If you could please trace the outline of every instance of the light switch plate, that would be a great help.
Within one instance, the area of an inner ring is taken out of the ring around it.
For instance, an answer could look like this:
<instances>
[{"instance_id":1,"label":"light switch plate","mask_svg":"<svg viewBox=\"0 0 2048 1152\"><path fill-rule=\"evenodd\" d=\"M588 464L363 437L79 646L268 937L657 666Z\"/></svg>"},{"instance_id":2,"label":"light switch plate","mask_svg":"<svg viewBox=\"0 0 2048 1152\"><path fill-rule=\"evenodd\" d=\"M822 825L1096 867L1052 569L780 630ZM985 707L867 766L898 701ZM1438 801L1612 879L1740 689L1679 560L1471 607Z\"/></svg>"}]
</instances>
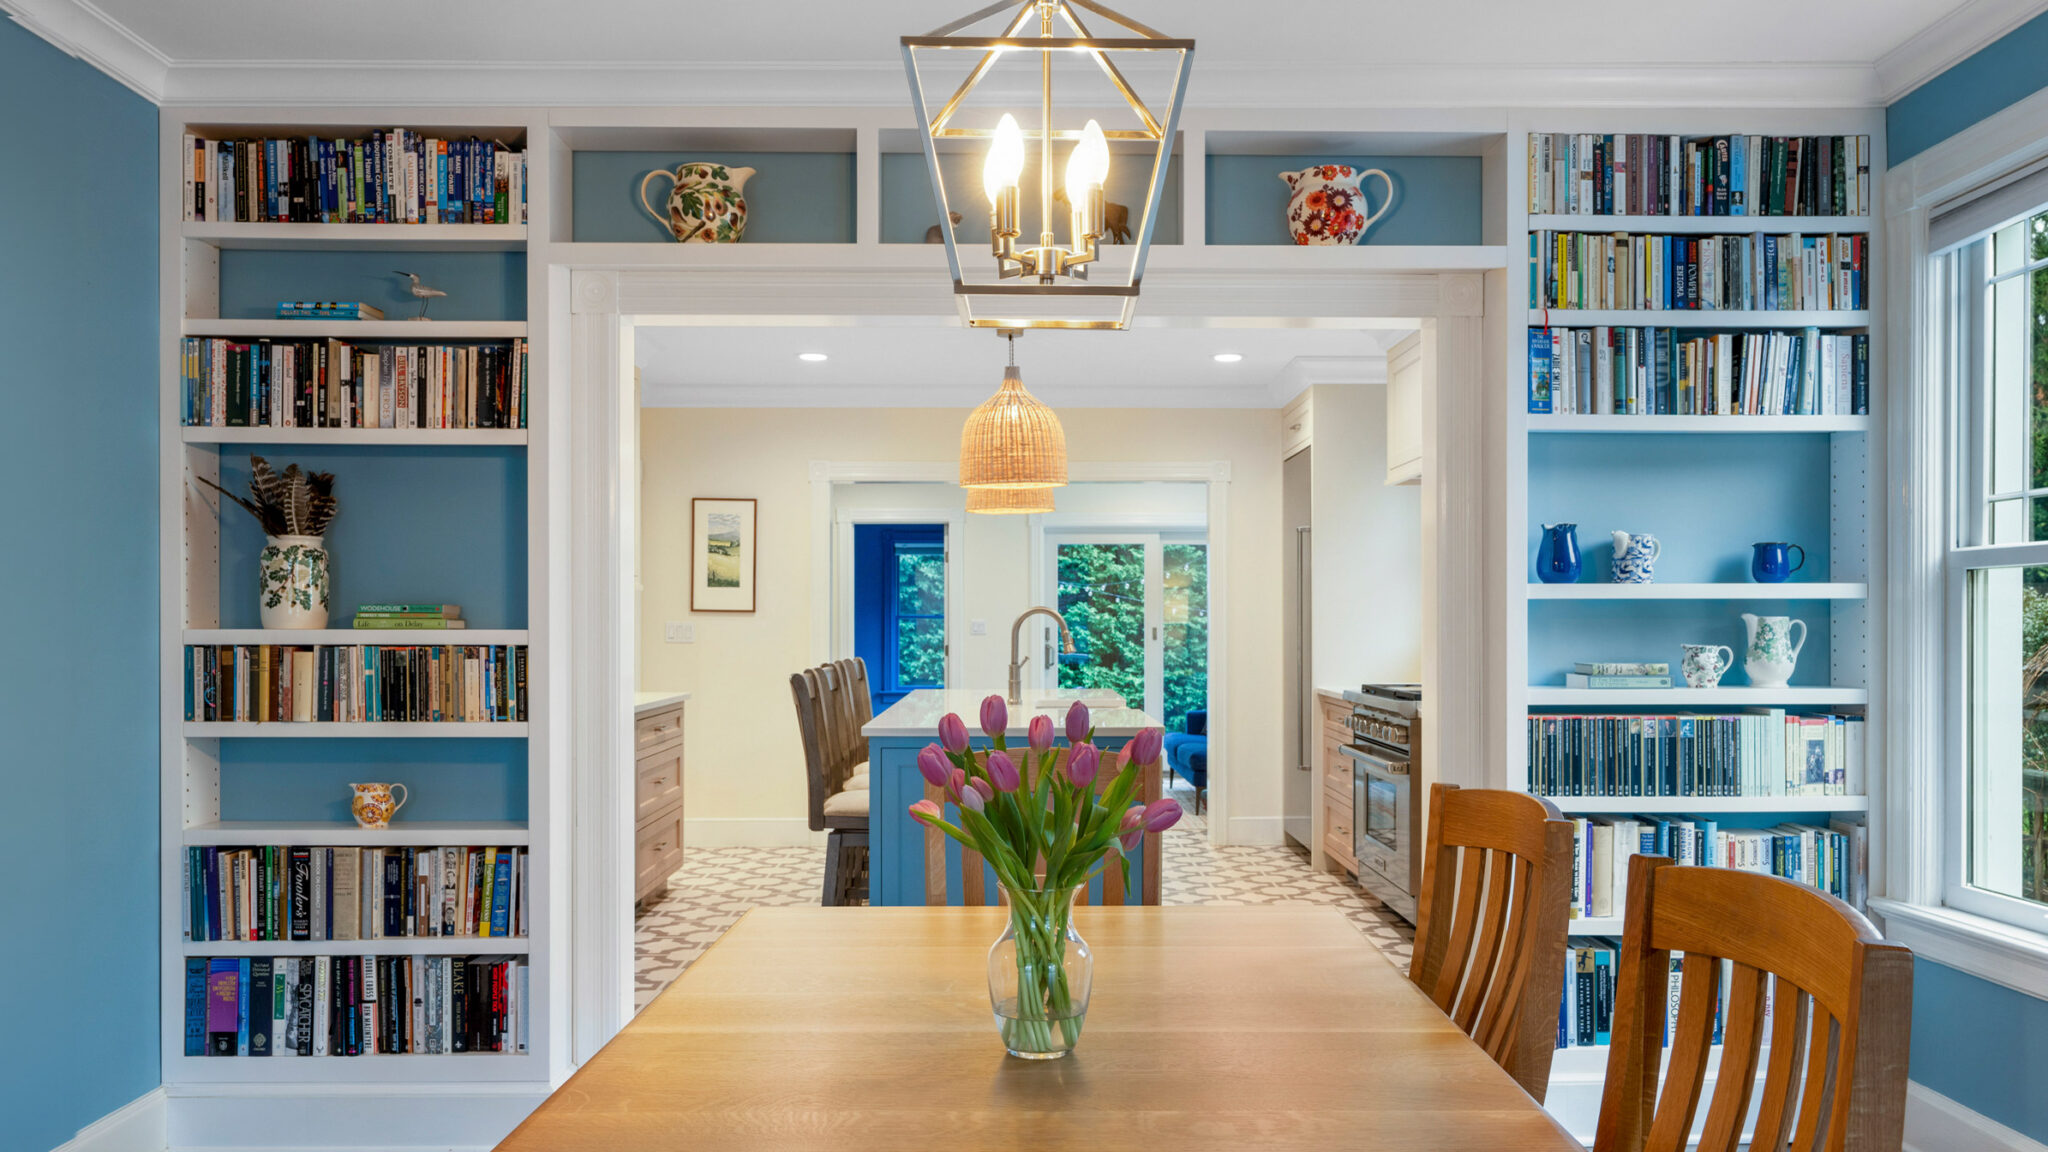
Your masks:
<instances>
[{"instance_id":1,"label":"light switch plate","mask_svg":"<svg viewBox=\"0 0 2048 1152\"><path fill-rule=\"evenodd\" d=\"M665 627L665 639L667 643L694 643L694 624L680 622L668 622Z\"/></svg>"},{"instance_id":2,"label":"light switch plate","mask_svg":"<svg viewBox=\"0 0 2048 1152\"><path fill-rule=\"evenodd\" d=\"M970 634L976 636L986 636L988 630L986 620L978 619L970 621Z\"/></svg>"}]
</instances>

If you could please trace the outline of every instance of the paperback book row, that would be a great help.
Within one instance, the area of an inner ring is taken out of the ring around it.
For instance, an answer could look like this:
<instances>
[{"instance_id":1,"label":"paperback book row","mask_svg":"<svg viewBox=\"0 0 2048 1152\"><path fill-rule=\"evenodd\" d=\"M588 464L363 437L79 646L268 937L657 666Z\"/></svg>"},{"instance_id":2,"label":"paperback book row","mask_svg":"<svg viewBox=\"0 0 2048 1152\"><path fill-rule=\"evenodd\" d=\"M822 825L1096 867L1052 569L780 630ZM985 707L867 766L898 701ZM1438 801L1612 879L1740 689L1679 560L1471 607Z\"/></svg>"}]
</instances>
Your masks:
<instances>
[{"instance_id":1,"label":"paperback book row","mask_svg":"<svg viewBox=\"0 0 2048 1152\"><path fill-rule=\"evenodd\" d=\"M187 221L326 223L496 224L521 223L527 220L526 155L494 140L443 140L401 128L375 131L360 139L308 137L218 140L184 136L183 219Z\"/></svg>"},{"instance_id":2,"label":"paperback book row","mask_svg":"<svg viewBox=\"0 0 2048 1152\"><path fill-rule=\"evenodd\" d=\"M1625 910L1629 861L1637 854L1663 855L1682 865L1706 865L1777 876L1800 883L1862 907L1867 897L1867 827L1860 819L1836 818L1825 827L1790 822L1767 828L1725 828L1708 816L1658 816L1577 817L1571 918L1621 916Z\"/></svg>"},{"instance_id":3,"label":"paperback book row","mask_svg":"<svg viewBox=\"0 0 2048 1152\"><path fill-rule=\"evenodd\" d=\"M1868 307L1869 244L1865 234L1805 236L1799 234L1697 235L1539 231L1530 233L1530 308L1539 309L1746 311L1859 310Z\"/></svg>"},{"instance_id":4,"label":"paperback book row","mask_svg":"<svg viewBox=\"0 0 2048 1152\"><path fill-rule=\"evenodd\" d=\"M1531 715L1527 726L1530 786L1535 795L1558 797L1792 797L1864 795L1865 720L1859 715L1795 715L1780 709L1757 709L1736 714L1604 715Z\"/></svg>"},{"instance_id":5,"label":"paperback book row","mask_svg":"<svg viewBox=\"0 0 2048 1152\"><path fill-rule=\"evenodd\" d=\"M185 338L182 350L183 424L202 427L504 429L528 427L528 347L523 337L505 345L354 345L338 339L296 341L261 339L245 343L218 338Z\"/></svg>"},{"instance_id":6,"label":"paperback book row","mask_svg":"<svg viewBox=\"0 0 2048 1152\"><path fill-rule=\"evenodd\" d=\"M306 941L428 937L512 937L527 935L527 853L518 847L367 847L254 846L245 848L187 847L185 865L186 939L198 941Z\"/></svg>"},{"instance_id":7,"label":"paperback book row","mask_svg":"<svg viewBox=\"0 0 2048 1152\"><path fill-rule=\"evenodd\" d=\"M515 956L350 956L186 958L184 1055L224 1057L355 1056L376 1054L523 1053L529 1051L529 965Z\"/></svg>"},{"instance_id":8,"label":"paperback book row","mask_svg":"<svg viewBox=\"0 0 2048 1152\"><path fill-rule=\"evenodd\" d=\"M1611 1041L1622 941L1609 937L1577 938L1567 946L1557 1041L1557 1048L1608 1047ZM1669 952L1663 1038L1668 1047L1677 1030L1685 958L1683 952ZM1717 960L1720 971L1711 1025L1711 1044L1723 1044L1727 1020L1726 992L1733 980L1733 960ZM1763 989L1763 1036L1771 1035L1776 979L1770 976Z\"/></svg>"},{"instance_id":9,"label":"paperback book row","mask_svg":"<svg viewBox=\"0 0 2048 1152\"><path fill-rule=\"evenodd\" d=\"M1814 327L1795 332L1684 334L1673 328L1602 327L1529 329L1529 412L1538 413L1613 415L1827 416L1868 414L1869 340L1865 333L1825 333Z\"/></svg>"},{"instance_id":10,"label":"paperback book row","mask_svg":"<svg viewBox=\"0 0 2048 1152\"><path fill-rule=\"evenodd\" d=\"M1533 133L1529 137L1530 210L1532 214L1730 216L1858 216L1870 213L1871 138L1864 135L1802 136L1727 135L1688 137L1676 135Z\"/></svg>"},{"instance_id":11,"label":"paperback book row","mask_svg":"<svg viewBox=\"0 0 2048 1152\"><path fill-rule=\"evenodd\" d=\"M352 617L352 627L359 630L458 630L467 628L467 622L460 618L461 608L454 604L418 604L380 603L360 605Z\"/></svg>"},{"instance_id":12,"label":"paperback book row","mask_svg":"<svg viewBox=\"0 0 2048 1152\"><path fill-rule=\"evenodd\" d=\"M379 646L187 645L185 665L185 720L200 722L520 722L527 718L527 647L520 645Z\"/></svg>"}]
</instances>

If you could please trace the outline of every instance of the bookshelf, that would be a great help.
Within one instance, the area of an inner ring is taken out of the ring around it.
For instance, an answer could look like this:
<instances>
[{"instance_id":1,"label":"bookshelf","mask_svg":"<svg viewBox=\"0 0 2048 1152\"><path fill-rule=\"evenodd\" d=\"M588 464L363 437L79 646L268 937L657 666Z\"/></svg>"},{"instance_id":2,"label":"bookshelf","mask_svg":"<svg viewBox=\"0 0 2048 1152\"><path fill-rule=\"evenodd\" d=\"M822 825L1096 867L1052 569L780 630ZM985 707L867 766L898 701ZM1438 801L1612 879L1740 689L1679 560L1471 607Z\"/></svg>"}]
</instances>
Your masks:
<instances>
[{"instance_id":1,"label":"bookshelf","mask_svg":"<svg viewBox=\"0 0 2048 1152\"><path fill-rule=\"evenodd\" d=\"M1524 725L1529 716L1740 712L1751 709L1862 716L1872 749L1881 730L1881 634L1874 608L1883 601L1883 448L1881 236L1874 216L1595 215L1532 211L1533 133L1870 137L1868 205L1879 204L1884 166L1882 120L1869 112L1750 110L1530 114L1511 124L1507 235L1523 244L1527 261L1510 261L1507 291L1507 541L1508 787L1531 785ZM1670 328L1694 336L1816 329L1823 334L1869 334L1868 415L1619 415L1530 413L1528 332L1543 328ZM1868 237L1865 308L1837 310L1536 308L1537 232L1614 235ZM1865 789L1857 795L1700 797L1549 796L1567 817L1700 817L1738 831L1790 821L1825 826L1835 818L1878 820L1868 795L1882 790L1881 758L1872 753L1864 770ZM1805 620L1811 634L1789 688L1750 688L1743 670L1743 611ZM1572 1046L1556 1052L1547 1107L1573 1132L1590 1136L1595 1126L1608 1048ZM1566 689L1562 674L1573 661L1668 661L1677 689ZM1577 523L1584 571L1576 584L1542 585L1534 572L1543 523ZM1608 583L1609 532L1654 534L1663 545L1654 584ZM1680 643L1727 644L1737 658L1717 689L1687 689L1679 675ZM1799 542L1810 559L1786 584L1757 584L1748 576L1750 543L1773 540ZM1626 927L1619 915L1574 919L1572 937L1620 937ZM1881 828L1871 828L1869 873L1881 875Z\"/></svg>"},{"instance_id":2,"label":"bookshelf","mask_svg":"<svg viewBox=\"0 0 2048 1152\"><path fill-rule=\"evenodd\" d=\"M542 459L552 443L545 325L527 323L546 309L546 277L527 267L527 224L331 224L183 220L183 136L223 139L297 136L360 137L370 129L402 127L456 139L478 136L520 148L546 137L544 117L512 109L206 110L169 109L160 120L161 328L161 1018L163 1082L197 1140L267 1122L334 1131L371 1109L422 1131L501 1131L507 1098L540 1098L568 1069L560 972L567 955L557 897L565 830L555 818L559 768L549 750L553 731L547 574L551 527ZM188 1056L185 1051L186 957L370 956L511 958L527 965L527 1051L290 1058ZM342 847L521 846L527 854L528 935L251 942L186 940L185 849L264 845ZM526 428L184 427L181 351L185 338L488 346L530 340ZM525 645L530 662L525 722L364 723L210 723L185 720L186 645ZM349 551L332 542L339 577L329 629L292 632L251 627L256 575L246 556L245 515L196 481L229 478L250 452L336 471L341 525L354 515L360 534ZM449 257L496 262L497 280L471 288L456 271L423 278L451 291L447 319L366 321L280 320L256 313L247 301L296 274L370 286L344 297L312 286L289 299L369 299L395 318L412 315L389 286L389 270ZM353 630L347 624L357 601L392 598L462 602L473 626L459 630ZM388 830L358 828L334 779L404 781L414 797ZM459 483L497 520L474 534L448 533L423 499L416 508L392 493ZM544 166L534 162L526 182L529 217L543 219L549 203ZM455 791L481 774L502 776L505 794L485 797Z\"/></svg>"}]
</instances>

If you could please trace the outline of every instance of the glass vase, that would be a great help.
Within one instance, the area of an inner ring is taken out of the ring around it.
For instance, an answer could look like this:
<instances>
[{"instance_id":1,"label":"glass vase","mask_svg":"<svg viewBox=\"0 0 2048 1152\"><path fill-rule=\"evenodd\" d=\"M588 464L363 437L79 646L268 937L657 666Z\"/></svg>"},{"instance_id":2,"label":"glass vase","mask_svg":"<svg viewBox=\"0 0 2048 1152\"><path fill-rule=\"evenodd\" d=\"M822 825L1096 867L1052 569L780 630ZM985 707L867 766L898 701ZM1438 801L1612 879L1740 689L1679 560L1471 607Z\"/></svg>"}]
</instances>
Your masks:
<instances>
[{"instance_id":1,"label":"glass vase","mask_svg":"<svg viewBox=\"0 0 2048 1152\"><path fill-rule=\"evenodd\" d=\"M1089 947L1072 925L1072 909L1081 889L1015 889L1003 887L1010 914L1008 926L990 949L988 965L989 991L996 1024L1009 1055L1026 1059L1054 1059L1068 1055L1079 1039L1088 1006L1094 961Z\"/></svg>"}]
</instances>

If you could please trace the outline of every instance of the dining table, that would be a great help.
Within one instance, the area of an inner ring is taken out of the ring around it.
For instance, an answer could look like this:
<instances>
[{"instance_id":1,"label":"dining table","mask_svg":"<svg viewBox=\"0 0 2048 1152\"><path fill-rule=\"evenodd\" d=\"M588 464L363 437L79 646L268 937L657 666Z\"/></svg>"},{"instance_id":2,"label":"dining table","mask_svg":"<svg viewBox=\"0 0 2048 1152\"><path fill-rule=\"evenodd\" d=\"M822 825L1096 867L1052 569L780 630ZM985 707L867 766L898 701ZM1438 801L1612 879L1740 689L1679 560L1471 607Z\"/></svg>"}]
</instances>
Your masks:
<instances>
[{"instance_id":1,"label":"dining table","mask_svg":"<svg viewBox=\"0 0 2048 1152\"><path fill-rule=\"evenodd\" d=\"M747 912L674 982L563 1083L498 1146L508 1152L796 1150L1147 1150L1346 1149L1583 1152L1583 1148L1331 905L1078 907L1074 923L1094 958L1093 992L1078 1045L1066 1058L1031 1062L1004 1053L986 991L989 947L1006 923L1003 907L757 908Z\"/></svg>"}]
</instances>

